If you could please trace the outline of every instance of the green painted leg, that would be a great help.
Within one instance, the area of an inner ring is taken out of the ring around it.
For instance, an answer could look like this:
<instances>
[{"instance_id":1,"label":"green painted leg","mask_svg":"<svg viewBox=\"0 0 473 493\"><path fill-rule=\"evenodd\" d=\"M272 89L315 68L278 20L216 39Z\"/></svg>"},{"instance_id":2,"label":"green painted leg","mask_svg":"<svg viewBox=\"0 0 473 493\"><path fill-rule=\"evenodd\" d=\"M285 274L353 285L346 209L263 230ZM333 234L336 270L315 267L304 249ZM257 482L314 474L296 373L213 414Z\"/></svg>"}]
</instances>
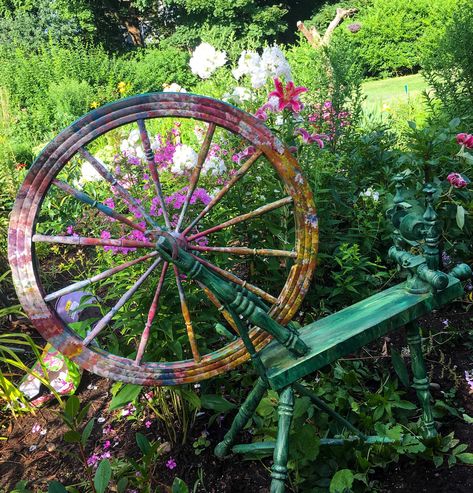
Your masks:
<instances>
[{"instance_id":1,"label":"green painted leg","mask_svg":"<svg viewBox=\"0 0 473 493\"><path fill-rule=\"evenodd\" d=\"M235 417L229 430L222 441L216 446L214 452L216 456L221 458L229 454L231 448L235 441L237 435L243 428L254 413L263 396L268 388L267 383L262 378L258 378L254 387L248 396Z\"/></svg>"},{"instance_id":2,"label":"green painted leg","mask_svg":"<svg viewBox=\"0 0 473 493\"><path fill-rule=\"evenodd\" d=\"M282 390L279 396L278 413L279 417L278 422L278 428L277 439L274 451L273 459L273 463L271 475L272 479L270 493L285 493L285 482L287 479L287 468L288 456L289 434L294 408L294 392L292 386L288 386Z\"/></svg>"},{"instance_id":3,"label":"green painted leg","mask_svg":"<svg viewBox=\"0 0 473 493\"><path fill-rule=\"evenodd\" d=\"M435 427L430 400L431 396L429 390L429 383L425 367L421 341L420 330L417 324L414 322L407 325L407 340L410 351L412 368L414 379L413 388L415 389L423 411L423 419L424 437L429 439L434 438L437 434Z\"/></svg>"}]
</instances>

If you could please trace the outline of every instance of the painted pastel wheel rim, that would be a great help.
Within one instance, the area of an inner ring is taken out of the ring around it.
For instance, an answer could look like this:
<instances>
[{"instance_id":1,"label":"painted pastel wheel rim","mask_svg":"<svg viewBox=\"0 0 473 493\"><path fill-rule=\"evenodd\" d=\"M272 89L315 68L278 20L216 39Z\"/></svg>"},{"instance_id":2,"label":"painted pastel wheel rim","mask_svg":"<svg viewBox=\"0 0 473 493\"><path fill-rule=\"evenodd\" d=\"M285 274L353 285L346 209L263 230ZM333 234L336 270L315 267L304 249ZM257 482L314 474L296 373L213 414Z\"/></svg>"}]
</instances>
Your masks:
<instances>
[{"instance_id":1,"label":"painted pastel wheel rim","mask_svg":"<svg viewBox=\"0 0 473 493\"><path fill-rule=\"evenodd\" d=\"M312 194L295 159L273 134L256 118L228 104L206 97L179 93L153 93L132 97L112 103L91 112L74 123L55 138L44 150L32 166L18 194L11 218L9 234L9 259L15 286L23 308L41 335L60 351L85 369L111 379L146 385L174 385L195 382L223 373L236 367L250 358L240 338L219 349L202 356L198 362L194 359L159 362L139 362L112 354L93 345L85 346L82 339L62 321L54 309L54 303L45 302L45 292L39 276L33 239L43 200L56 176L78 151L98 137L125 124L163 117L195 119L226 130L244 139L260 151L273 167L292 201L295 229L294 262L284 285L269 313L282 324L289 322L298 309L308 289L315 267L318 239L317 219ZM270 335L254 327L250 332L253 343L259 350L270 341Z\"/></svg>"}]
</instances>

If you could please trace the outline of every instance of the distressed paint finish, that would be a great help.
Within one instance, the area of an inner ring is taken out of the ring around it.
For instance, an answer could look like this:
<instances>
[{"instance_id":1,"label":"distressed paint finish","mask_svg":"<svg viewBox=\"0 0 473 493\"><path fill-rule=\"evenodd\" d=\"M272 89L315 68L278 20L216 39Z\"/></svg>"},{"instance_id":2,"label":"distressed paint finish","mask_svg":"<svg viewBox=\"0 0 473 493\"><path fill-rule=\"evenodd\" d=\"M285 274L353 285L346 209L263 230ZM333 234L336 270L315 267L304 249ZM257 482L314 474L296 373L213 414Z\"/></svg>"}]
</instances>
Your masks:
<instances>
[{"instance_id":1,"label":"distressed paint finish","mask_svg":"<svg viewBox=\"0 0 473 493\"><path fill-rule=\"evenodd\" d=\"M295 258L298 256L295 252L283 250L265 249L261 249L242 247L218 247L208 246L190 245L189 248L196 251L203 252L207 252L220 253L240 255L245 256L245 255L260 256L269 256L284 257Z\"/></svg>"},{"instance_id":2,"label":"distressed paint finish","mask_svg":"<svg viewBox=\"0 0 473 493\"><path fill-rule=\"evenodd\" d=\"M144 362L139 367L131 360L110 354L98 348L84 346L82 340L61 321L53 309L44 300L44 294L34 262L34 246L32 240L43 197L62 168L76 153L81 153L120 192L124 192L115 179L85 148L90 142L108 131L128 123L159 117L194 118L222 127L240 136L258 150L240 170L241 177L261 153L275 170L293 201L295 224L295 246L296 258L285 285L277 299L267 294L266 299L273 303L270 314L278 323L286 324L296 312L309 286L314 268L318 242L316 214L311 191L302 177L301 170L293 157L261 122L252 116L230 105L210 98L190 94L152 93L117 101L93 111L77 121L65 130L45 148L30 170L19 192L11 218L9 234L9 259L18 296L26 312L42 335L54 346L86 369L108 378L134 383L154 385L173 385L195 382L217 375L236 367L249 358L242 340L229 343L221 349L203 356L198 363L192 360L173 362ZM250 336L257 349L264 347L271 337L260 329L251 329ZM93 238L85 244L96 243ZM125 201L131 200L125 195Z\"/></svg>"},{"instance_id":3,"label":"distressed paint finish","mask_svg":"<svg viewBox=\"0 0 473 493\"><path fill-rule=\"evenodd\" d=\"M423 433L425 438L430 439L435 438L437 434L434 423L432 408L430 403L431 399L429 388L429 382L424 361L419 325L415 322L411 322L406 326L407 340L411 357L411 363L413 374L413 383L412 387L416 390L417 396L421 405L423 413Z\"/></svg>"},{"instance_id":4,"label":"distressed paint finish","mask_svg":"<svg viewBox=\"0 0 473 493\"><path fill-rule=\"evenodd\" d=\"M149 241L145 241L122 239L114 239L110 238L108 239L74 236L61 236L57 235L53 236L39 234L35 234L32 239L33 242L41 242L61 244L85 246L111 246L133 248L154 248L155 244Z\"/></svg>"},{"instance_id":5,"label":"distressed paint finish","mask_svg":"<svg viewBox=\"0 0 473 493\"><path fill-rule=\"evenodd\" d=\"M340 311L306 326L300 331L300 337L311 350L305 355L296 359L284 348L274 341L260 352L264 364L268 369L268 379L273 388L280 389L352 352L391 331L399 328L457 298L463 294L463 289L459 280L449 275L449 285L442 291L435 293L412 294L407 291L405 283L397 285Z\"/></svg>"}]
</instances>

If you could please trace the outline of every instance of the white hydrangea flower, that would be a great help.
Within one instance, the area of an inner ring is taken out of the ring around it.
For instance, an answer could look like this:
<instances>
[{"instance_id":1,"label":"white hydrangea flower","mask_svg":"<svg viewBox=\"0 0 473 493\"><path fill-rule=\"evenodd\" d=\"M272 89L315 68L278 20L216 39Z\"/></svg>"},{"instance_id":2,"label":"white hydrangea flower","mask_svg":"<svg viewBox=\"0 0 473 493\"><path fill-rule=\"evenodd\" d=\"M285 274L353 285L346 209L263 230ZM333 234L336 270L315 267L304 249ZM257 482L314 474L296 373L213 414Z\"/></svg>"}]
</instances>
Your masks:
<instances>
[{"instance_id":1,"label":"white hydrangea flower","mask_svg":"<svg viewBox=\"0 0 473 493\"><path fill-rule=\"evenodd\" d=\"M241 54L239 59L237 68L232 71L234 78L238 80L244 75L248 75L258 67L258 69L261 64L261 59L260 55L256 52L244 50Z\"/></svg>"},{"instance_id":2,"label":"white hydrangea flower","mask_svg":"<svg viewBox=\"0 0 473 493\"><path fill-rule=\"evenodd\" d=\"M211 174L213 176L219 176L226 172L227 169L223 160L223 159L217 156L210 156L204 163L202 170L203 175Z\"/></svg>"},{"instance_id":3,"label":"white hydrangea flower","mask_svg":"<svg viewBox=\"0 0 473 493\"><path fill-rule=\"evenodd\" d=\"M169 84L163 84L163 92L171 92L186 93L187 91L183 87L176 83L173 83Z\"/></svg>"},{"instance_id":4,"label":"white hydrangea flower","mask_svg":"<svg viewBox=\"0 0 473 493\"><path fill-rule=\"evenodd\" d=\"M222 66L226 63L226 52L216 50L213 46L208 43L202 42L194 51L189 63L192 73L197 74L200 78L205 79L209 78L212 73L218 68Z\"/></svg>"},{"instance_id":5,"label":"white hydrangea flower","mask_svg":"<svg viewBox=\"0 0 473 493\"><path fill-rule=\"evenodd\" d=\"M198 155L189 145L182 144L177 146L174 152L173 157L173 163L171 168L171 172L178 174L182 174L184 171L193 169L197 163Z\"/></svg>"}]
</instances>

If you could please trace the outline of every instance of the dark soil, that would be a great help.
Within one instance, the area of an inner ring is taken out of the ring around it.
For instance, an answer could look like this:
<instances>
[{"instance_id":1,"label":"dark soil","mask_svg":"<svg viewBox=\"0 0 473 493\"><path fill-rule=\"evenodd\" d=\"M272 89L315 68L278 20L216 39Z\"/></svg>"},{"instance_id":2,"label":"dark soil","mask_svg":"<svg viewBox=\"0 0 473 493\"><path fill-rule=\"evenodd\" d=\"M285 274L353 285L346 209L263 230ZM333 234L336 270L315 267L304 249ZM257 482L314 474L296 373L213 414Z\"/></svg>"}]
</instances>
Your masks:
<instances>
[{"instance_id":1,"label":"dark soil","mask_svg":"<svg viewBox=\"0 0 473 493\"><path fill-rule=\"evenodd\" d=\"M84 475L75 445L68 445L62 439L67 430L58 415L58 406L50 403L34 415L27 414L16 419L0 414L0 436L6 437L6 441L0 441L0 491L10 492L18 481L28 479L30 488L36 491L47 490L47 483L54 479L70 485L82 481ZM200 477L201 482L196 492L221 493L269 493L269 473L270 461L245 461L238 457L232 457L222 461L215 458L212 452L214 446L223 436L230 423L231 415L221 424L215 423L209 428L211 445L205 449L201 455L196 455L191 444L207 426L209 416L204 415L197 418L188 446L173 446L156 464L153 475L157 491L170 492L170 487L176 475L186 481L191 490ZM430 461L410 463L406 457L398 463L375 473L376 491L384 493L404 492L459 493L473 492L473 466L457 465L451 468L444 466L437 468ZM111 381L84 373L78 393L82 404L90 403L89 417L106 418L99 426L96 422L90 442L97 447L104 443L103 427L113 423L114 433L109 437L112 443L111 453L114 458L138 458L140 454L135 439L136 431L141 432L154 441L162 431L157 428L156 420L151 428L147 429L143 421L116 419L116 414L108 412ZM450 349L443 363L435 359L427 361L432 381L437 384L432 391L434 397L441 398L441 392L451 387L451 370L458 376L457 406L473 417L473 398L463 376L465 370L473 369L472 360L468 348L444 345ZM471 325L471 315L459 309L435 313L421 322L423 326L440 330L444 327L443 320L448 319L454 328L467 330ZM453 431L458 439L469 446L468 451L473 451L473 427L458 419L444 419L440 431L444 435ZM390 335L390 341L398 348L405 344L399 334ZM166 467L166 461L172 457L177 465L172 471ZM31 431L35 424L48 431L43 435ZM89 456L93 451L89 446L86 451Z\"/></svg>"}]
</instances>

